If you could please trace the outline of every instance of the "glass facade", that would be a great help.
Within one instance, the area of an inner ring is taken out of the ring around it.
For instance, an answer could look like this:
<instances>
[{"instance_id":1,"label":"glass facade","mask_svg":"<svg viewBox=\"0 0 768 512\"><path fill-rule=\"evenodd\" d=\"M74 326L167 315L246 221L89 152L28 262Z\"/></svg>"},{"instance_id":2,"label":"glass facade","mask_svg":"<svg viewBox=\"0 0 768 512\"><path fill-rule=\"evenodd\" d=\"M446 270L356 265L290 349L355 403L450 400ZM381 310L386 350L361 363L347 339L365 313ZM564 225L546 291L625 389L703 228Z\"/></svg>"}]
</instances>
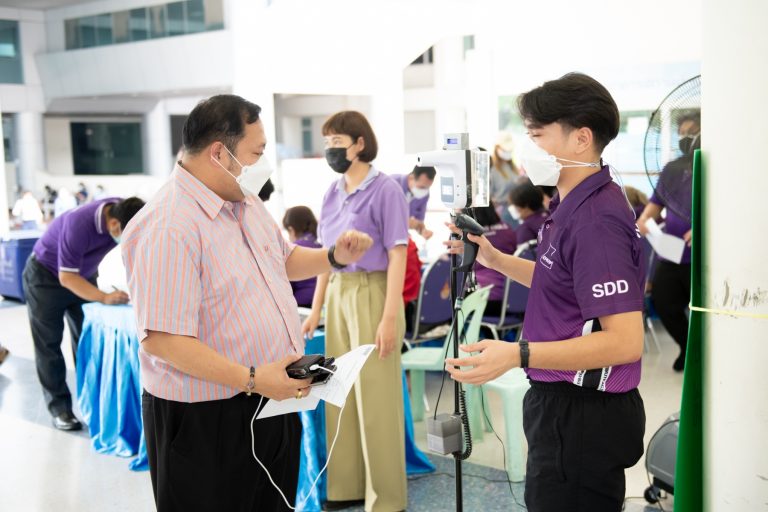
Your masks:
<instances>
[{"instance_id":1,"label":"glass facade","mask_svg":"<svg viewBox=\"0 0 768 512\"><path fill-rule=\"evenodd\" d=\"M143 174L143 152L140 122L71 122L70 127L74 170L76 175L110 175Z\"/></svg>"},{"instance_id":2,"label":"glass facade","mask_svg":"<svg viewBox=\"0 0 768 512\"><path fill-rule=\"evenodd\" d=\"M21 84L23 82L22 59L19 40L19 27L17 21L9 20L0 20L0 83Z\"/></svg>"},{"instance_id":3,"label":"glass facade","mask_svg":"<svg viewBox=\"0 0 768 512\"><path fill-rule=\"evenodd\" d=\"M223 29L223 0L186 0L153 6L78 18L65 21L66 49L68 50L176 36ZM0 42L0 59L2 54L2 42Z\"/></svg>"}]
</instances>

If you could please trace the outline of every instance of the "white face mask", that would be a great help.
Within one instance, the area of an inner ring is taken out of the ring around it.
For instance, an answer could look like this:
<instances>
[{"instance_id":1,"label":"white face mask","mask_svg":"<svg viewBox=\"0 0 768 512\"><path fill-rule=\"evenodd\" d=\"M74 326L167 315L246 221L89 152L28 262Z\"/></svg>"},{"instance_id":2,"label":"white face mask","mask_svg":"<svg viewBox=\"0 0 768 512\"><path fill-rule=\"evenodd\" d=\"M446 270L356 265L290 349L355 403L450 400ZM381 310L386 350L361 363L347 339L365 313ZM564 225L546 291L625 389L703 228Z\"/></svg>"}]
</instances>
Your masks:
<instances>
[{"instance_id":1,"label":"white face mask","mask_svg":"<svg viewBox=\"0 0 768 512\"><path fill-rule=\"evenodd\" d=\"M415 199L422 199L428 196L430 192L429 189L428 189L417 187L412 188L410 191L412 195Z\"/></svg>"},{"instance_id":2,"label":"white face mask","mask_svg":"<svg viewBox=\"0 0 768 512\"><path fill-rule=\"evenodd\" d=\"M518 209L514 205L510 205L509 207L508 205L508 210L513 219L517 221L521 220L521 215Z\"/></svg>"},{"instance_id":3,"label":"white face mask","mask_svg":"<svg viewBox=\"0 0 768 512\"><path fill-rule=\"evenodd\" d=\"M502 159L508 161L512 159L512 152L499 149L496 154Z\"/></svg>"},{"instance_id":4,"label":"white face mask","mask_svg":"<svg viewBox=\"0 0 768 512\"><path fill-rule=\"evenodd\" d=\"M528 138L522 149L521 161L522 165L534 186L556 186L559 179L561 168L578 167L589 167L600 168L600 163L588 163L564 159L551 155ZM576 165L563 165L558 160L571 163Z\"/></svg>"},{"instance_id":5,"label":"white face mask","mask_svg":"<svg viewBox=\"0 0 768 512\"><path fill-rule=\"evenodd\" d=\"M225 145L225 148L230 155L241 167L241 172L239 176L235 176L230 172L216 159L216 163L231 175L239 185L242 192L245 196L257 196L269 178L273 171L273 169L268 159L263 155L259 158L257 162L248 166L243 166Z\"/></svg>"}]
</instances>

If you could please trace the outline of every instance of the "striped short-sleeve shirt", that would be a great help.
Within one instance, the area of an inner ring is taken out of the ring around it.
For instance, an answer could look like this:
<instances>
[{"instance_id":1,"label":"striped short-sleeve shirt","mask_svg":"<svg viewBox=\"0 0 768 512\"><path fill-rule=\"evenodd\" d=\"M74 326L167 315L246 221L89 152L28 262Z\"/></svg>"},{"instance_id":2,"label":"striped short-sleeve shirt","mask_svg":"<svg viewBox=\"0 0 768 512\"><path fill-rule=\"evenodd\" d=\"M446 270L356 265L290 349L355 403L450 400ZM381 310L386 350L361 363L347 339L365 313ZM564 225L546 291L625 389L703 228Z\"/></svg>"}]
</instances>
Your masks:
<instances>
[{"instance_id":1,"label":"striped short-sleeve shirt","mask_svg":"<svg viewBox=\"0 0 768 512\"><path fill-rule=\"evenodd\" d=\"M248 366L258 366L279 360L289 354L303 352L297 307L287 275L285 264L293 248L285 239L260 200L249 198L242 202L225 201L178 165L168 182L128 225L122 237L122 253L135 312L139 339L144 340L149 330L196 338L230 360ZM240 390L193 377L140 349L139 355L142 385L151 395L184 403L224 399L234 396Z\"/></svg>"}]
</instances>

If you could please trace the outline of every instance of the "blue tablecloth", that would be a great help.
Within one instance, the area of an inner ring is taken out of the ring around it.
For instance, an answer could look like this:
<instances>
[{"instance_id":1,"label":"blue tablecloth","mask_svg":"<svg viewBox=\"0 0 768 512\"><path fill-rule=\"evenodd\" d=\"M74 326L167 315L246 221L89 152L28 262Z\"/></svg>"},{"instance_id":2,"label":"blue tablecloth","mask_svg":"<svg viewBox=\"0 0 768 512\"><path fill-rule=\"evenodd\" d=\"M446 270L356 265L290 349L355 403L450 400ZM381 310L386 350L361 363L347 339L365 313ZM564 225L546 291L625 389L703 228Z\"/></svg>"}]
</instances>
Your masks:
<instances>
[{"instance_id":1,"label":"blue tablecloth","mask_svg":"<svg viewBox=\"0 0 768 512\"><path fill-rule=\"evenodd\" d=\"M106 306L95 302L83 306L85 319L77 353L77 398L84 419L88 426L93 447L97 452L127 457L139 454L129 465L131 470L148 470L148 462L141 418L141 387L139 378L138 343L132 306ZM325 413L322 403L316 410L300 413L303 428L300 476L297 497L297 503L313 491L303 510L319 512L321 501L325 499L325 473L314 490L309 487L326 462ZM434 466L414 444L413 425L406 381L403 373L403 387L406 437L406 458L408 475L434 472ZM319 331L314 339L307 342L306 353L324 353L324 336Z\"/></svg>"}]
</instances>

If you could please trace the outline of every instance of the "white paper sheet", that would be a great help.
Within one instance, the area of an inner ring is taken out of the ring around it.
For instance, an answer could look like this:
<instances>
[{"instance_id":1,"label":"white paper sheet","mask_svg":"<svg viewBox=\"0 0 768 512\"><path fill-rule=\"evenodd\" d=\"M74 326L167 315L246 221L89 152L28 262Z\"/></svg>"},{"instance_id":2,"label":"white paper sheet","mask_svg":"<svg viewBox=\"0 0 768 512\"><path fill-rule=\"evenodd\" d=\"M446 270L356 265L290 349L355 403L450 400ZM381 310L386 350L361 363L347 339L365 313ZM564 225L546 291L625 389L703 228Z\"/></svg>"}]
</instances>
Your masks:
<instances>
[{"instance_id":1,"label":"white paper sheet","mask_svg":"<svg viewBox=\"0 0 768 512\"><path fill-rule=\"evenodd\" d=\"M681 262L686 243L682 238L676 237L662 232L655 220L651 218L645 223L648 230L646 237L653 248L658 255L667 260L677 263Z\"/></svg>"},{"instance_id":2,"label":"white paper sheet","mask_svg":"<svg viewBox=\"0 0 768 512\"><path fill-rule=\"evenodd\" d=\"M376 346L372 345L363 345L337 358L335 363L337 370L325 384L310 388L309 395L300 399L293 398L281 401L269 400L256 418L261 419L296 412L315 409L321 399L338 407L342 407L363 366Z\"/></svg>"}]
</instances>

